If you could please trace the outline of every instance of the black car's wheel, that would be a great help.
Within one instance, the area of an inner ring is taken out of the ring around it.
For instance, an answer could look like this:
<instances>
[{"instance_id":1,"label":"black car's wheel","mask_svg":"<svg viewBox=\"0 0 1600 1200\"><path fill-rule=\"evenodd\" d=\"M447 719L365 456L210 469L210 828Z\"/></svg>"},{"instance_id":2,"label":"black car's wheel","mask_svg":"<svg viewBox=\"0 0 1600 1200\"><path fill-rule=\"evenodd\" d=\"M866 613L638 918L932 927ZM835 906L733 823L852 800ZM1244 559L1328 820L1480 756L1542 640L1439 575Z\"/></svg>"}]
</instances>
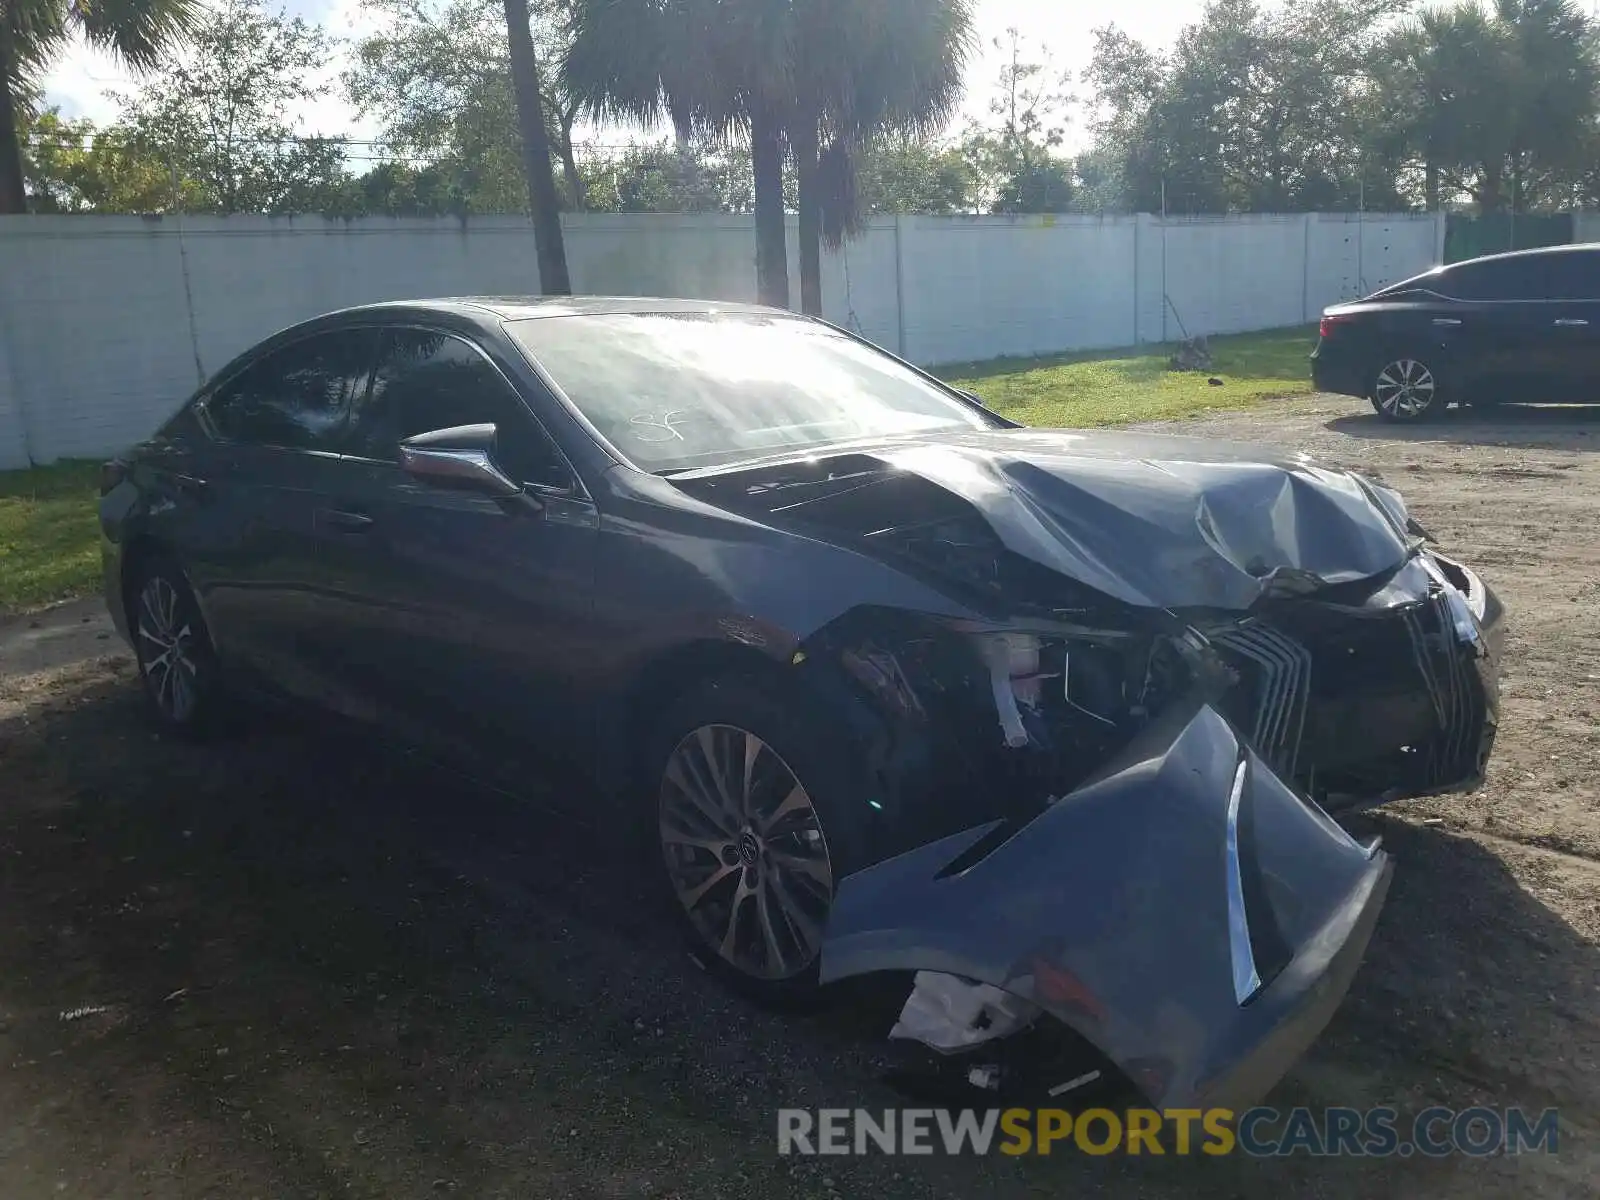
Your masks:
<instances>
[{"instance_id":1,"label":"black car's wheel","mask_svg":"<svg viewBox=\"0 0 1600 1200\"><path fill-rule=\"evenodd\" d=\"M777 1002L806 1000L815 993L821 946L837 881L857 863L860 850L858 800L865 801L837 732L804 701L735 675L718 679L681 698L662 716L650 741L654 799L653 824L663 876L696 957L702 965L758 999Z\"/></svg>"},{"instance_id":2,"label":"black car's wheel","mask_svg":"<svg viewBox=\"0 0 1600 1200\"><path fill-rule=\"evenodd\" d=\"M169 731L191 735L209 732L218 726L223 706L217 664L209 634L192 592L181 570L167 559L152 559L141 567L130 590L130 625L143 688L157 723Z\"/></svg>"},{"instance_id":3,"label":"black car's wheel","mask_svg":"<svg viewBox=\"0 0 1600 1200\"><path fill-rule=\"evenodd\" d=\"M1391 421L1411 421L1425 419L1443 410L1447 403L1436 371L1422 359L1400 354L1388 360L1375 372L1371 393L1371 401L1380 418Z\"/></svg>"}]
</instances>

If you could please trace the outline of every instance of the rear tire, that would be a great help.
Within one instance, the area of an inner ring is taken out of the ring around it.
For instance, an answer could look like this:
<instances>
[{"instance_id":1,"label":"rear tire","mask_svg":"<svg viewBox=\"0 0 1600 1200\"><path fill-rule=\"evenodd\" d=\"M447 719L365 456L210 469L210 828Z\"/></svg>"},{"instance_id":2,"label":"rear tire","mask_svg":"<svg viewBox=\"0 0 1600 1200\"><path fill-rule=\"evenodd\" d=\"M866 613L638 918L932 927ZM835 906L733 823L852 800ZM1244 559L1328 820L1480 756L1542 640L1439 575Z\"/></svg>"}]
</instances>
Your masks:
<instances>
[{"instance_id":1,"label":"rear tire","mask_svg":"<svg viewBox=\"0 0 1600 1200\"><path fill-rule=\"evenodd\" d=\"M864 864L865 812L870 793L844 734L800 692L742 675L725 675L694 688L666 707L646 743L647 810L658 877L698 965L758 1002L789 1008L816 1000L821 947L836 886L846 874Z\"/></svg>"},{"instance_id":2,"label":"rear tire","mask_svg":"<svg viewBox=\"0 0 1600 1200\"><path fill-rule=\"evenodd\" d=\"M222 726L226 708L218 663L208 630L187 579L176 563L164 557L152 558L140 565L129 589L129 625L143 689L156 725L167 732L195 738L215 732Z\"/></svg>"},{"instance_id":3,"label":"rear tire","mask_svg":"<svg viewBox=\"0 0 1600 1200\"><path fill-rule=\"evenodd\" d=\"M1448 403L1437 371L1423 359L1407 354L1401 354L1387 358L1374 373L1369 398L1379 417L1390 422L1409 422L1429 419L1443 412Z\"/></svg>"}]
</instances>

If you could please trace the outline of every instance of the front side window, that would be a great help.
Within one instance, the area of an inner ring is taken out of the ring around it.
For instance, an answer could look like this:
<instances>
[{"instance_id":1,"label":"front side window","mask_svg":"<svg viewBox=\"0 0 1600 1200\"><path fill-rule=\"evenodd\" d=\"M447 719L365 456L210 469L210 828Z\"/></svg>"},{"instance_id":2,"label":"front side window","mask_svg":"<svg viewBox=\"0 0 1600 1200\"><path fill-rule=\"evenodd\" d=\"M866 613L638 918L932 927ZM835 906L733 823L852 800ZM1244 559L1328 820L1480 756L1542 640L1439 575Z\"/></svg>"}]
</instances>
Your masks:
<instances>
[{"instance_id":1,"label":"front side window","mask_svg":"<svg viewBox=\"0 0 1600 1200\"><path fill-rule=\"evenodd\" d=\"M817 322L765 314L647 313L544 317L507 322L507 331L611 445L645 470L660 472L719 465L764 454L821 447L853 440L937 430L958 431L993 427L989 419L931 381L882 352Z\"/></svg>"},{"instance_id":2,"label":"front side window","mask_svg":"<svg viewBox=\"0 0 1600 1200\"><path fill-rule=\"evenodd\" d=\"M352 395L365 386L372 342L367 330L341 330L300 339L261 358L217 388L205 405L205 413L219 434L231 441L288 449L337 451Z\"/></svg>"},{"instance_id":3,"label":"front side window","mask_svg":"<svg viewBox=\"0 0 1600 1200\"><path fill-rule=\"evenodd\" d=\"M1451 268L1446 272L1447 294L1462 299L1480 301L1537 301L1554 299L1551 271L1553 255L1540 255L1498 258L1466 263Z\"/></svg>"},{"instance_id":4,"label":"front side window","mask_svg":"<svg viewBox=\"0 0 1600 1200\"><path fill-rule=\"evenodd\" d=\"M1567 250L1544 255L1547 260L1546 282L1549 298L1557 300L1600 300L1600 255L1588 250Z\"/></svg>"},{"instance_id":5,"label":"front side window","mask_svg":"<svg viewBox=\"0 0 1600 1200\"><path fill-rule=\"evenodd\" d=\"M418 434L457 426L491 423L497 426L496 457L502 470L518 481L563 487L571 485L570 471L511 385L486 357L462 338L440 332L408 328L385 331L369 393L356 402L346 453L379 461L398 461L400 441Z\"/></svg>"}]
</instances>

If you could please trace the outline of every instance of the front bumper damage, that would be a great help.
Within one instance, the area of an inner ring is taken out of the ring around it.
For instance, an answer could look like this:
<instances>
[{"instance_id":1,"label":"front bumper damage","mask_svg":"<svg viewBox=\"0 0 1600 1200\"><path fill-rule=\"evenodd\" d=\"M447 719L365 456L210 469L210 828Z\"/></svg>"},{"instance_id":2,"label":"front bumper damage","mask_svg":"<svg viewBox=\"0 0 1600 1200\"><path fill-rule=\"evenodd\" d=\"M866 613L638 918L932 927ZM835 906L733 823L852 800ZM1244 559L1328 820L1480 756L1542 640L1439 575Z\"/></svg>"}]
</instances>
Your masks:
<instances>
[{"instance_id":1,"label":"front bumper damage","mask_svg":"<svg viewBox=\"0 0 1600 1200\"><path fill-rule=\"evenodd\" d=\"M1160 1107L1245 1107L1262 1096L1318 1035L1348 989L1386 896L1392 866L1375 842L1362 846L1328 816L1328 804L1350 807L1478 783L1494 738L1503 625L1498 601L1470 570L1424 550L1383 579L1258 606L1252 613L1172 625L1162 634L1075 629L1055 635L955 624L966 654L933 633L892 635L890 619L861 614L811 643L879 697L878 712L893 714L867 742L892 838L881 860L840 882L822 946L823 982L886 971L915 972L912 994L894 1033L956 1057L1010 1036L1041 1011L1069 1026Z\"/></svg>"},{"instance_id":2,"label":"front bumper damage","mask_svg":"<svg viewBox=\"0 0 1600 1200\"><path fill-rule=\"evenodd\" d=\"M1272 462L1199 442L1044 431L1006 431L681 477L673 481L699 498L885 564L965 611L864 602L814 628L792 660L862 752L867 866L839 882L821 947L824 983L879 972L912 972L912 991L894 1032L954 1057L1005 1039L1042 1011L1075 1030L1159 1106L1244 1107L1262 1095L1324 1027L1349 985L1387 893L1391 864L1375 845L1358 845L1327 813L1479 784L1497 730L1500 603L1471 570L1435 552L1398 495L1378 482L1299 460Z\"/></svg>"},{"instance_id":3,"label":"front bumper damage","mask_svg":"<svg viewBox=\"0 0 1600 1200\"><path fill-rule=\"evenodd\" d=\"M991 985L1056 1017L1101 1051L1156 1105L1244 1107L1267 1091L1320 1032L1347 989L1386 895L1391 866L1376 844L1360 845L1315 806L1286 787L1212 706L1196 701L1157 720L1095 777L1012 830L987 824L890 858L841 881L822 948L821 977L826 983L881 970L942 972ZM993 847L974 862L970 852L979 843Z\"/></svg>"},{"instance_id":4,"label":"front bumper damage","mask_svg":"<svg viewBox=\"0 0 1600 1200\"><path fill-rule=\"evenodd\" d=\"M1330 811L1346 811L1405 797L1476 788L1484 776L1498 725L1498 678L1504 635L1500 602L1473 572L1440 554L1422 552L1377 588L1363 591L1359 598L1307 596L1207 630L1211 645L1237 674L1239 683L1218 704L1280 777Z\"/></svg>"}]
</instances>

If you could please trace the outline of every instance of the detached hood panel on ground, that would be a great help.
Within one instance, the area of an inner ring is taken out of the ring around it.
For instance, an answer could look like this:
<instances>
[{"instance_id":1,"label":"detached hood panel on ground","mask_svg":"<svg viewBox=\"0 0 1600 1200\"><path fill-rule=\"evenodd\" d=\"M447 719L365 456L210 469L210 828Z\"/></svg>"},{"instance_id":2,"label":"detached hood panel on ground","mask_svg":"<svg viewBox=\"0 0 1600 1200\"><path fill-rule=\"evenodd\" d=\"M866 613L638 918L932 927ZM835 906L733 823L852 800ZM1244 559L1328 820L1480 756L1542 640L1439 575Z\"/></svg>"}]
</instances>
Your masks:
<instances>
[{"instance_id":1,"label":"detached hood panel on ground","mask_svg":"<svg viewBox=\"0 0 1600 1200\"><path fill-rule=\"evenodd\" d=\"M1275 586L1298 590L1367 578L1391 570L1410 553L1406 539L1357 477L1302 461L1281 461L1253 448L1165 436L1015 429L898 439L832 456L697 475L723 483L732 474L761 490L797 480L799 471L812 483L835 462L848 463L852 489L862 487L858 469L863 462L914 475L972 505L1007 549L1124 602L1144 607L1246 609ZM882 526L916 523L924 515L887 499L894 490L886 488ZM804 503L788 514L805 522ZM692 488L692 477L674 480Z\"/></svg>"}]
</instances>

